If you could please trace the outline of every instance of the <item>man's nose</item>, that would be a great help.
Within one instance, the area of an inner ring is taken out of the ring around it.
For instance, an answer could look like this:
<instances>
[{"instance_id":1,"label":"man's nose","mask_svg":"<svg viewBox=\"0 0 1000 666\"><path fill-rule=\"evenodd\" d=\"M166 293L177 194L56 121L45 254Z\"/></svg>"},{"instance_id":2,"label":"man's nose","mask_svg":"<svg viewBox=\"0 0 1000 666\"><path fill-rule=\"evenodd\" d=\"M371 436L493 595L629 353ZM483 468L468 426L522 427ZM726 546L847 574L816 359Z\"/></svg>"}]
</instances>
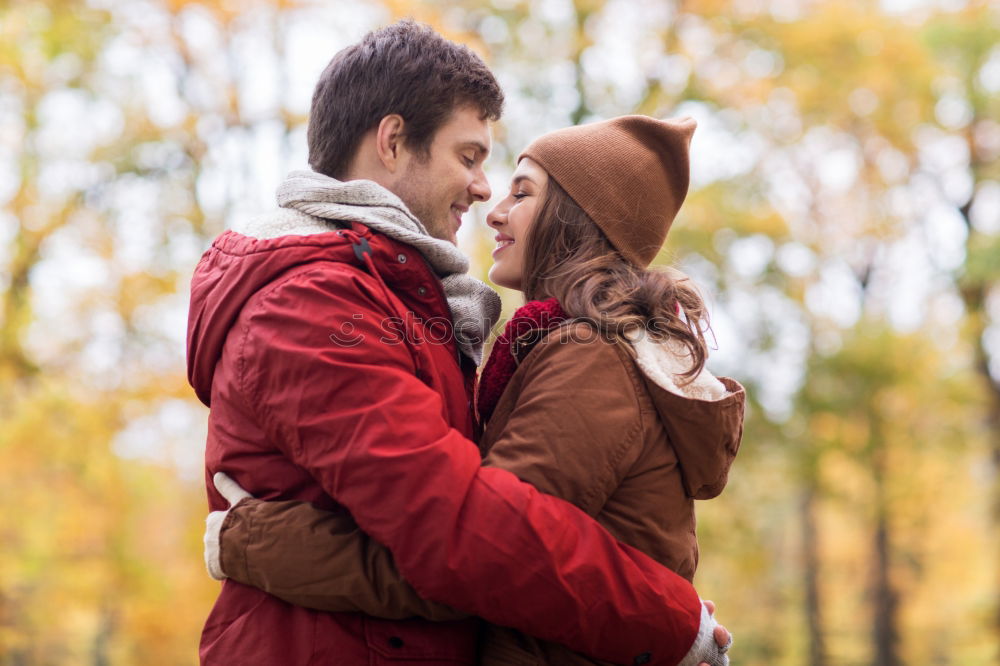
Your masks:
<instances>
[{"instance_id":1,"label":"man's nose","mask_svg":"<svg viewBox=\"0 0 1000 666\"><path fill-rule=\"evenodd\" d=\"M479 202L488 201L491 197L491 189L487 178L483 169L479 168L476 172L476 177L470 185L469 190L474 200Z\"/></svg>"}]
</instances>

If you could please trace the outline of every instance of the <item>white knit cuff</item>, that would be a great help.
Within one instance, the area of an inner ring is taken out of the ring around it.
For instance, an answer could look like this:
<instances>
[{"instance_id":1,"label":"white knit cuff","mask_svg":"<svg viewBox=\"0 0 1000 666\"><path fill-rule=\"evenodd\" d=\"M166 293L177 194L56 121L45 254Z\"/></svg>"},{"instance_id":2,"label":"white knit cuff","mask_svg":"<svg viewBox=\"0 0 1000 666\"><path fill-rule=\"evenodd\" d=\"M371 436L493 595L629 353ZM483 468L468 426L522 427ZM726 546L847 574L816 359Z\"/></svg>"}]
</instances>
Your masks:
<instances>
[{"instance_id":1,"label":"white knit cuff","mask_svg":"<svg viewBox=\"0 0 1000 666\"><path fill-rule=\"evenodd\" d=\"M715 640L714 635L714 630L718 623L702 603L701 619L698 633L691 648L678 666L697 666L701 663L706 663L712 666L728 666L729 662L728 657L722 650Z\"/></svg>"},{"instance_id":2,"label":"white knit cuff","mask_svg":"<svg viewBox=\"0 0 1000 666\"><path fill-rule=\"evenodd\" d=\"M221 529L229 510L211 512L206 519L206 528L204 536L204 555L207 572L213 579L221 581L227 577L221 567Z\"/></svg>"}]
</instances>

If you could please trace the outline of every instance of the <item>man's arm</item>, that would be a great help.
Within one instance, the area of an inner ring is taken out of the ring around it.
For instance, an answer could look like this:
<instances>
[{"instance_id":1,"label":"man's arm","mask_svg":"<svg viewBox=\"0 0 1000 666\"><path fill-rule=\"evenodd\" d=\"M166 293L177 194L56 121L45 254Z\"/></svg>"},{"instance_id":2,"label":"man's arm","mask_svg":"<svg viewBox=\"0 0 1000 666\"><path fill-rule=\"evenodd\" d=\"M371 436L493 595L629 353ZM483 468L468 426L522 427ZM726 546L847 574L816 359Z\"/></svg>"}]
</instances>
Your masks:
<instances>
[{"instance_id":1,"label":"man's arm","mask_svg":"<svg viewBox=\"0 0 1000 666\"><path fill-rule=\"evenodd\" d=\"M530 377L511 416L489 452L487 463L507 470L546 493L568 500L592 516L596 514L627 471L642 445L642 424L637 416L638 402L631 380L616 347L594 337L577 336L570 344L560 344L558 339L539 345L525 362ZM324 512L300 502L263 502L251 500L232 509L216 540L221 547L220 564L225 575L241 583L255 586L292 604L325 611L359 611L383 618L421 617L436 620L457 616L457 612L419 597L399 573L389 551L363 533L349 515ZM602 415L577 414L580 404L602 404ZM598 375L603 381L588 381Z\"/></svg>"},{"instance_id":2,"label":"man's arm","mask_svg":"<svg viewBox=\"0 0 1000 666\"><path fill-rule=\"evenodd\" d=\"M541 493L502 469L481 468L477 448L445 423L440 396L417 379L414 357L407 345L378 343L385 312L378 304L379 285L369 278L330 270L311 270L294 275L269 290L249 314L243 342L242 383L270 438L317 479L327 493L349 510L361 528L392 551L400 571L421 596L614 662L628 663L649 654L653 663L675 664L682 659L698 633L702 605L690 584L636 550L616 542L597 523L570 504ZM334 342L330 336L349 321L365 342L352 346ZM246 486L253 480L235 479Z\"/></svg>"},{"instance_id":3,"label":"man's arm","mask_svg":"<svg viewBox=\"0 0 1000 666\"><path fill-rule=\"evenodd\" d=\"M212 512L206 522L206 563L211 575L218 580L228 577L266 591L290 603L319 610L347 612L359 611L378 617L396 619L417 616L437 621L463 618L467 615L442 605L423 600L399 574L389 552L358 529L348 517L318 509L304 501L262 501L254 499L225 474L217 472L214 484L232 506L231 510ZM732 638L728 631L714 621L715 605L705 600L698 638L679 666L725 666ZM364 564L349 555L363 553Z\"/></svg>"},{"instance_id":4,"label":"man's arm","mask_svg":"<svg viewBox=\"0 0 1000 666\"><path fill-rule=\"evenodd\" d=\"M597 339L586 342L559 345L557 340L537 347L528 361L531 379L519 397L519 403L490 452L490 463L510 471L544 491L568 499L590 514L596 513L635 457L634 446L641 438L635 413L636 392L624 390L633 382L619 350ZM264 502L250 500L232 508L220 536L217 531L213 541L221 546L221 565L226 575L297 605L328 611L361 611L378 617L400 618L414 615L434 620L458 618L456 610L421 599L399 573L389 552L358 529L349 516L327 513L302 502ZM581 391L594 392L586 402L606 405L598 423L588 414L573 416ZM550 417L554 412L571 416L554 423ZM691 650L701 659L713 650L710 644L705 651ZM602 377L608 381L588 382L585 375ZM234 504L241 498L238 494L228 498ZM582 354L588 359L584 365L578 361Z\"/></svg>"}]
</instances>

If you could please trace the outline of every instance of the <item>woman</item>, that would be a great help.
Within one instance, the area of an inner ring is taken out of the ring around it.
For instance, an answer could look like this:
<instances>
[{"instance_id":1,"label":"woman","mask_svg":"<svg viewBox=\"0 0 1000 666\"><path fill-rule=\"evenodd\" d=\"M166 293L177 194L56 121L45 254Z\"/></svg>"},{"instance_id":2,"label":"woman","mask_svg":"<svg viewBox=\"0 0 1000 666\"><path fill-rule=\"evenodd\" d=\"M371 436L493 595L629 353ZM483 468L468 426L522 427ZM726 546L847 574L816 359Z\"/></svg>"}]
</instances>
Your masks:
<instances>
[{"instance_id":1,"label":"woman","mask_svg":"<svg viewBox=\"0 0 1000 666\"><path fill-rule=\"evenodd\" d=\"M523 291L527 303L508 322L482 372L476 407L484 428L480 443L485 465L504 467L544 492L566 498L597 519L614 537L639 549L690 580L698 560L693 500L713 497L722 491L742 433L744 390L735 380L715 378L704 369L706 313L699 295L679 273L647 269L663 242L688 188L688 149L694 121L665 122L638 115L553 132L533 142L520 157L508 195L487 217L498 241L490 276L496 284ZM423 600L396 572L389 552L363 535L349 519L293 502L242 503L230 513L221 536L222 567L229 576L300 605L335 611L358 610L377 616L399 618L418 615L434 619L455 618L455 611ZM487 625L480 643L483 664L595 663L584 656L509 629ZM517 549L517 544L490 544L497 548Z\"/></svg>"}]
</instances>

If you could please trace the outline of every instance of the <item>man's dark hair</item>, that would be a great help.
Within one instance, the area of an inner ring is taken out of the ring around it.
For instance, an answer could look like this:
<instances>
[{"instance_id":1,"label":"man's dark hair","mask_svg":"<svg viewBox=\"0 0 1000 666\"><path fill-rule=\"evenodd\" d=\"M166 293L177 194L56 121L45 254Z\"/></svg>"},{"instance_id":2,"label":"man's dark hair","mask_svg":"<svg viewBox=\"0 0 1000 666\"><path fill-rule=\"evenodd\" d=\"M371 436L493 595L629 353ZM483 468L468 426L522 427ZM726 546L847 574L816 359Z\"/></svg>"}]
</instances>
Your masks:
<instances>
[{"instance_id":1,"label":"man's dark hair","mask_svg":"<svg viewBox=\"0 0 1000 666\"><path fill-rule=\"evenodd\" d=\"M483 119L497 120L502 112L503 94L493 74L479 57L467 47L448 41L428 26L404 20L367 34L360 42L338 52L321 75L314 92L308 131L309 163L315 171L336 178L342 177L364 133L373 128L387 115L398 114L405 120L404 139L408 148L419 154L427 155L434 135L458 107L468 105L479 109Z\"/></svg>"}]
</instances>

